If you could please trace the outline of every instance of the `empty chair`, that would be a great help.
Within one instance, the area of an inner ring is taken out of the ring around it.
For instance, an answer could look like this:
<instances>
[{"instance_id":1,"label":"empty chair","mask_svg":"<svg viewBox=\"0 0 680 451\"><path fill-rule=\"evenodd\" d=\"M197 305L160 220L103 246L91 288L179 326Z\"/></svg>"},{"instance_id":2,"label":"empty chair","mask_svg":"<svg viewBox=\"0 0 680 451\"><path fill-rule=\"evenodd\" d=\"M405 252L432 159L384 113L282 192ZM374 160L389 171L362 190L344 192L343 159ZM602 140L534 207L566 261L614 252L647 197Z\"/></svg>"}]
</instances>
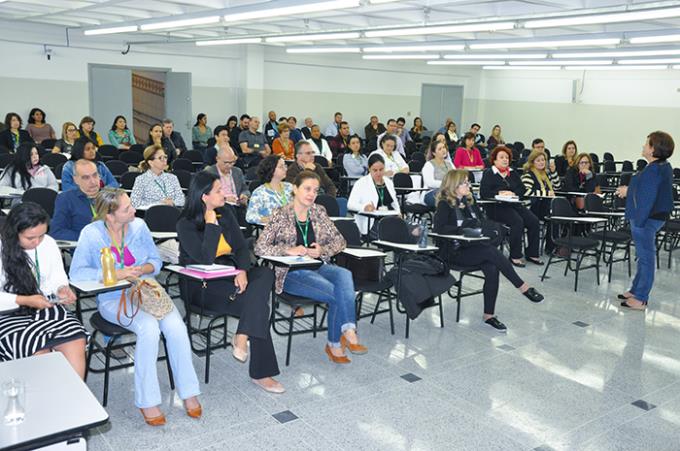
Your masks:
<instances>
[{"instance_id":1,"label":"empty chair","mask_svg":"<svg viewBox=\"0 0 680 451\"><path fill-rule=\"evenodd\" d=\"M179 219L181 212L177 207L169 205L154 205L147 209L144 216L144 220L152 232L176 232L176 224Z\"/></svg>"},{"instance_id":2,"label":"empty chair","mask_svg":"<svg viewBox=\"0 0 680 451\"><path fill-rule=\"evenodd\" d=\"M106 161L109 160L113 160L118 159L120 153L119 149L112 145L103 145L98 148L98 152L102 159Z\"/></svg>"},{"instance_id":3,"label":"empty chair","mask_svg":"<svg viewBox=\"0 0 680 451\"><path fill-rule=\"evenodd\" d=\"M411 156L411 160L414 161L418 161L423 163L423 165L426 161L426 157L424 153L420 151L415 151Z\"/></svg>"},{"instance_id":4,"label":"empty chair","mask_svg":"<svg viewBox=\"0 0 680 451\"><path fill-rule=\"evenodd\" d=\"M603 165L604 167L604 172L607 173L614 173L616 172L616 168L615 164L613 160L605 160Z\"/></svg>"},{"instance_id":5,"label":"empty chair","mask_svg":"<svg viewBox=\"0 0 680 451\"><path fill-rule=\"evenodd\" d=\"M633 172L634 170L633 164L631 161L627 160L625 160L622 164L622 168L621 172Z\"/></svg>"},{"instance_id":6,"label":"empty chair","mask_svg":"<svg viewBox=\"0 0 680 451\"><path fill-rule=\"evenodd\" d=\"M644 159L638 159L636 163L636 171L639 172L643 170L647 165L647 161Z\"/></svg>"},{"instance_id":7,"label":"empty chair","mask_svg":"<svg viewBox=\"0 0 680 451\"><path fill-rule=\"evenodd\" d=\"M325 194L320 194L315 198L315 203L321 205L326 209L326 213L331 217L339 217L339 206L337 201L335 197Z\"/></svg>"},{"instance_id":8,"label":"empty chair","mask_svg":"<svg viewBox=\"0 0 680 451\"><path fill-rule=\"evenodd\" d=\"M120 184L122 189L129 190L133 189L135 179L143 173L137 172L132 172L128 171L121 175L120 180Z\"/></svg>"},{"instance_id":9,"label":"empty chair","mask_svg":"<svg viewBox=\"0 0 680 451\"><path fill-rule=\"evenodd\" d=\"M22 202L33 202L39 204L52 218L54 211L55 201L58 193L52 189L46 188L31 188L26 190L22 196Z\"/></svg>"},{"instance_id":10,"label":"empty chair","mask_svg":"<svg viewBox=\"0 0 680 451\"><path fill-rule=\"evenodd\" d=\"M182 189L188 190L192 180L192 173L186 170L180 169L176 169L171 172L177 177L179 182Z\"/></svg>"},{"instance_id":11,"label":"empty chair","mask_svg":"<svg viewBox=\"0 0 680 451\"><path fill-rule=\"evenodd\" d=\"M328 161L325 156L320 155L316 155L314 158L314 163L319 165L325 168L329 167L329 165Z\"/></svg>"},{"instance_id":12,"label":"empty chair","mask_svg":"<svg viewBox=\"0 0 680 451\"><path fill-rule=\"evenodd\" d=\"M0 153L0 168L5 168L8 164L14 160L14 155L9 153Z\"/></svg>"},{"instance_id":13,"label":"empty chair","mask_svg":"<svg viewBox=\"0 0 680 451\"><path fill-rule=\"evenodd\" d=\"M203 163L203 155L200 151L196 150L189 150L183 153L182 154L182 158L188 159L194 163Z\"/></svg>"},{"instance_id":14,"label":"empty chair","mask_svg":"<svg viewBox=\"0 0 680 451\"><path fill-rule=\"evenodd\" d=\"M141 153L129 150L119 154L119 159L124 162L130 166L136 166L143 160L143 156Z\"/></svg>"},{"instance_id":15,"label":"empty chair","mask_svg":"<svg viewBox=\"0 0 680 451\"><path fill-rule=\"evenodd\" d=\"M195 168L193 164L190 160L183 158L179 158L175 160L174 160L172 164L172 167L173 171L176 170L185 170L191 172L195 172Z\"/></svg>"},{"instance_id":16,"label":"empty chair","mask_svg":"<svg viewBox=\"0 0 680 451\"><path fill-rule=\"evenodd\" d=\"M113 176L117 178L121 176L126 172L128 172L129 166L125 162L118 160L109 160L104 163L111 172Z\"/></svg>"},{"instance_id":17,"label":"empty chair","mask_svg":"<svg viewBox=\"0 0 680 451\"><path fill-rule=\"evenodd\" d=\"M614 157L612 153L608 152L605 152L603 155L603 161L614 161Z\"/></svg>"},{"instance_id":18,"label":"empty chair","mask_svg":"<svg viewBox=\"0 0 680 451\"><path fill-rule=\"evenodd\" d=\"M409 170L409 171L413 173L419 173L421 172L424 165L424 162L419 160L412 160L408 162Z\"/></svg>"},{"instance_id":19,"label":"empty chair","mask_svg":"<svg viewBox=\"0 0 680 451\"><path fill-rule=\"evenodd\" d=\"M132 152L136 152L140 154L143 154L145 147L144 145L140 144L134 144L132 145L131 145L127 152L132 151Z\"/></svg>"},{"instance_id":20,"label":"empty chair","mask_svg":"<svg viewBox=\"0 0 680 451\"><path fill-rule=\"evenodd\" d=\"M67 162L68 158L62 154L46 153L48 154L43 155L41 159L41 163L47 166L51 169L53 169L60 164L63 164Z\"/></svg>"}]
</instances>

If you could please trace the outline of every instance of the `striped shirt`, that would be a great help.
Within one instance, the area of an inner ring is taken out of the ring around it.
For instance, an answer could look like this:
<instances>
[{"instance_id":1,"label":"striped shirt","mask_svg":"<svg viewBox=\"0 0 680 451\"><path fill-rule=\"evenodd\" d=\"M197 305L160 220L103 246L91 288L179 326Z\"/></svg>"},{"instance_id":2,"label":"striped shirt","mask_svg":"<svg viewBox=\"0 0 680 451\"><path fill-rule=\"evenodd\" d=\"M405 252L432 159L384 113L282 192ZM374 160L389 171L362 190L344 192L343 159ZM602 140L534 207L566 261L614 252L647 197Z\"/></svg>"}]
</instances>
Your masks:
<instances>
[{"instance_id":1,"label":"striped shirt","mask_svg":"<svg viewBox=\"0 0 680 451\"><path fill-rule=\"evenodd\" d=\"M524 196L546 196L549 194L549 190L548 186L536 177L531 170L524 172L521 178L522 182L525 187L525 191ZM547 172L549 180L552 185L552 191L558 191L561 187L561 181L557 173L551 172Z\"/></svg>"}]
</instances>

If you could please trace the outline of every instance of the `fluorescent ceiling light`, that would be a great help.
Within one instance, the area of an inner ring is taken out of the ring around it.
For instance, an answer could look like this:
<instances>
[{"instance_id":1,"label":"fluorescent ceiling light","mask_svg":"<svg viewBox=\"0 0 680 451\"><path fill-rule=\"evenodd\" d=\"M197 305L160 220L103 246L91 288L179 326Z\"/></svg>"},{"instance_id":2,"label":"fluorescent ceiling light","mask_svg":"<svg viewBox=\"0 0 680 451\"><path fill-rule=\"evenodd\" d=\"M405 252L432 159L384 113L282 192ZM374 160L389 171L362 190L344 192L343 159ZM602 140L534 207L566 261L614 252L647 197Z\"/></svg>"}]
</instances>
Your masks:
<instances>
[{"instance_id":1,"label":"fluorescent ceiling light","mask_svg":"<svg viewBox=\"0 0 680 451\"><path fill-rule=\"evenodd\" d=\"M319 53L360 53L361 49L358 47L311 47L307 48L287 48L286 51L288 53L292 53L301 54L308 53L312 54Z\"/></svg>"},{"instance_id":2,"label":"fluorescent ceiling light","mask_svg":"<svg viewBox=\"0 0 680 451\"><path fill-rule=\"evenodd\" d=\"M618 61L619 64L624 65L633 65L656 64L676 64L680 63L680 59L676 58L667 58L663 59L638 59L622 60Z\"/></svg>"},{"instance_id":3,"label":"fluorescent ceiling light","mask_svg":"<svg viewBox=\"0 0 680 451\"><path fill-rule=\"evenodd\" d=\"M372 4L379 4L390 3L398 1L402 1L400 0L369 0L369 3Z\"/></svg>"},{"instance_id":4,"label":"fluorescent ceiling light","mask_svg":"<svg viewBox=\"0 0 680 451\"><path fill-rule=\"evenodd\" d=\"M680 41L680 34L675 34L671 35L659 35L655 36L633 37L628 40L632 44L645 44L654 43L675 42Z\"/></svg>"},{"instance_id":5,"label":"fluorescent ceiling light","mask_svg":"<svg viewBox=\"0 0 680 451\"><path fill-rule=\"evenodd\" d=\"M649 9L621 12L615 13L586 15L546 19L531 20L524 23L524 28L543 28L554 27L577 26L595 24L603 24L651 20L678 17L680 17L680 7L656 9Z\"/></svg>"},{"instance_id":6,"label":"fluorescent ceiling light","mask_svg":"<svg viewBox=\"0 0 680 451\"><path fill-rule=\"evenodd\" d=\"M517 70L538 71L557 71L561 69L559 67L551 66L485 66L481 68L484 70Z\"/></svg>"},{"instance_id":7,"label":"fluorescent ceiling light","mask_svg":"<svg viewBox=\"0 0 680 451\"><path fill-rule=\"evenodd\" d=\"M353 39L358 39L362 35L358 32L346 32L342 33L311 34L269 37L264 40L269 43L291 42L310 41L332 40Z\"/></svg>"},{"instance_id":8,"label":"fluorescent ceiling light","mask_svg":"<svg viewBox=\"0 0 680 451\"><path fill-rule=\"evenodd\" d=\"M204 25L217 23L221 20L219 16L209 16L207 17L203 17L188 19L161 22L142 24L140 27L142 31L149 31L168 28L189 27L189 26Z\"/></svg>"},{"instance_id":9,"label":"fluorescent ceiling light","mask_svg":"<svg viewBox=\"0 0 680 451\"><path fill-rule=\"evenodd\" d=\"M494 54L461 54L463 55L450 54L444 55L444 59L453 60L463 60L486 59L543 59L547 58L547 53L521 54L512 54L496 53Z\"/></svg>"},{"instance_id":10,"label":"fluorescent ceiling light","mask_svg":"<svg viewBox=\"0 0 680 451\"><path fill-rule=\"evenodd\" d=\"M459 51L464 50L465 46L462 44L452 44L440 45L433 44L429 45L422 45L400 46L390 46L368 47L363 47L363 52L368 53L408 52L413 51Z\"/></svg>"},{"instance_id":11,"label":"fluorescent ceiling light","mask_svg":"<svg viewBox=\"0 0 680 451\"><path fill-rule=\"evenodd\" d=\"M459 61L454 61L448 60L450 61L428 61L427 64L436 65L464 65L473 66L494 65L504 65L505 61L482 60L476 61L469 60Z\"/></svg>"},{"instance_id":12,"label":"fluorescent ceiling light","mask_svg":"<svg viewBox=\"0 0 680 451\"><path fill-rule=\"evenodd\" d=\"M365 32L365 36L369 38L382 37L405 36L436 34L461 33L506 30L515 29L515 22L500 22L490 23L477 23L452 25L419 27L369 31Z\"/></svg>"},{"instance_id":13,"label":"fluorescent ceiling light","mask_svg":"<svg viewBox=\"0 0 680 451\"><path fill-rule=\"evenodd\" d=\"M680 70L680 65L675 65L671 67L673 68L672 69L678 70L679 68Z\"/></svg>"},{"instance_id":14,"label":"fluorescent ceiling light","mask_svg":"<svg viewBox=\"0 0 680 451\"><path fill-rule=\"evenodd\" d=\"M233 39L207 40L203 41L196 41L196 46L210 46L225 45L248 44L256 44L262 42L262 38L235 38Z\"/></svg>"},{"instance_id":15,"label":"fluorescent ceiling light","mask_svg":"<svg viewBox=\"0 0 680 451\"><path fill-rule=\"evenodd\" d=\"M635 66L565 66L564 69L569 70L630 70L666 70L668 66L664 65L639 65Z\"/></svg>"},{"instance_id":16,"label":"fluorescent ceiling light","mask_svg":"<svg viewBox=\"0 0 680 451\"><path fill-rule=\"evenodd\" d=\"M581 39L544 41L504 42L470 44L469 48L474 50L491 49L509 49L532 48L548 48L594 46L605 46L616 45L620 43L622 39L616 38L601 38L599 39Z\"/></svg>"},{"instance_id":17,"label":"fluorescent ceiling light","mask_svg":"<svg viewBox=\"0 0 680 451\"><path fill-rule=\"evenodd\" d=\"M589 65L611 65L613 62L613 60L545 60L541 61L510 61L509 64L512 65L532 65L563 66L570 65L574 66Z\"/></svg>"},{"instance_id":18,"label":"fluorescent ceiling light","mask_svg":"<svg viewBox=\"0 0 680 451\"><path fill-rule=\"evenodd\" d=\"M553 58L606 58L611 57L615 58L620 57L634 57L657 56L680 55L680 49L672 49L668 50L654 50L632 51L622 51L600 52L585 52L563 53L552 53Z\"/></svg>"},{"instance_id":19,"label":"fluorescent ceiling light","mask_svg":"<svg viewBox=\"0 0 680 451\"><path fill-rule=\"evenodd\" d=\"M125 26L104 28L92 29L85 30L84 34L89 36L94 35L99 35L119 33L134 32L138 31L138 25L132 25L130 26Z\"/></svg>"},{"instance_id":20,"label":"fluorescent ceiling light","mask_svg":"<svg viewBox=\"0 0 680 451\"><path fill-rule=\"evenodd\" d=\"M325 12L338 9L352 8L360 6L360 0L333 0L329 1L305 3L296 5L276 7L272 7L266 3L262 5L262 9L239 13L227 14L223 17L226 22L232 22L268 18L318 12Z\"/></svg>"},{"instance_id":21,"label":"fluorescent ceiling light","mask_svg":"<svg viewBox=\"0 0 680 451\"><path fill-rule=\"evenodd\" d=\"M438 59L440 55L416 54L389 54L385 55L363 55L362 59L369 60L425 60Z\"/></svg>"}]
</instances>

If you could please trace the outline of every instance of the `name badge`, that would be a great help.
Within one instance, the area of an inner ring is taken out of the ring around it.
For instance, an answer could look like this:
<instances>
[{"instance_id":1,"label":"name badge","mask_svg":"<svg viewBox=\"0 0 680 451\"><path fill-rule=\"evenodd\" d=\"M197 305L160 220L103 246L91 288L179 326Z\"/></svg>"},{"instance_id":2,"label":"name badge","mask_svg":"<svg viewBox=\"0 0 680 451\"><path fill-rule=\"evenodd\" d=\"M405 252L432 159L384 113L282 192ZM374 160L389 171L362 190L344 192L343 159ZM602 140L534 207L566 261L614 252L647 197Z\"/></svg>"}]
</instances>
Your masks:
<instances>
[{"instance_id":1,"label":"name badge","mask_svg":"<svg viewBox=\"0 0 680 451\"><path fill-rule=\"evenodd\" d=\"M388 207L386 206L381 206L377 209L380 211L387 211L388 209Z\"/></svg>"},{"instance_id":2,"label":"name badge","mask_svg":"<svg viewBox=\"0 0 680 451\"><path fill-rule=\"evenodd\" d=\"M257 148L256 149L260 147L260 145L259 144L255 144L254 143L253 148Z\"/></svg>"}]
</instances>

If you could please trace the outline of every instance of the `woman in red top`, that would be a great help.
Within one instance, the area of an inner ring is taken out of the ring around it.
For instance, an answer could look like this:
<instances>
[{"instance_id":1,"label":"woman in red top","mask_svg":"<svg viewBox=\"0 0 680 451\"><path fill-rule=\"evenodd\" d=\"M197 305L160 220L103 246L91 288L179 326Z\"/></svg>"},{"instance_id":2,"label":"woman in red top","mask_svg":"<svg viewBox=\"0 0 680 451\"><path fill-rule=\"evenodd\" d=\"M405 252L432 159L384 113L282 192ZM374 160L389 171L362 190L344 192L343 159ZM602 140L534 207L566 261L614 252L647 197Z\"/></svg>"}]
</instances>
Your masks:
<instances>
[{"instance_id":1,"label":"woman in red top","mask_svg":"<svg viewBox=\"0 0 680 451\"><path fill-rule=\"evenodd\" d=\"M464 135L463 139L464 147L458 147L455 153L454 162L455 169L464 169L469 170L480 169L484 169L484 164L479 150L474 147L475 139L475 134L469 132Z\"/></svg>"}]
</instances>

